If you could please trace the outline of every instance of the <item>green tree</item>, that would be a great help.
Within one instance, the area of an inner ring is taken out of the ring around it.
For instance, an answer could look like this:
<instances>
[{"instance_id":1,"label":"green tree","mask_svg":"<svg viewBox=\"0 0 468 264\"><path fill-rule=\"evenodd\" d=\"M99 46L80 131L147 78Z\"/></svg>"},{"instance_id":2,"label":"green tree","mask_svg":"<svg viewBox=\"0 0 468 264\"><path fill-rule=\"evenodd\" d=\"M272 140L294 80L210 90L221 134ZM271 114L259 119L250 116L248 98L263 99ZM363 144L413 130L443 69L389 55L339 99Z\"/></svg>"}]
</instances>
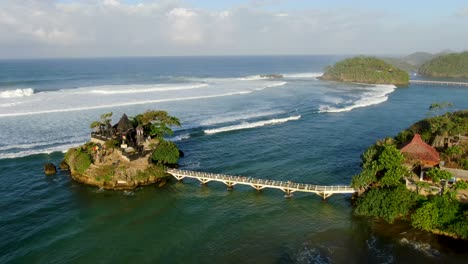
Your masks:
<instances>
[{"instance_id":1,"label":"green tree","mask_svg":"<svg viewBox=\"0 0 468 264\"><path fill-rule=\"evenodd\" d=\"M400 186L392 188L386 188L382 189L376 188L371 189L357 200L355 212L358 215L379 217L391 223L398 218L406 217L412 209L417 205L418 197L416 193L407 190L405 186L400 185Z\"/></svg>"},{"instance_id":2,"label":"green tree","mask_svg":"<svg viewBox=\"0 0 468 264\"><path fill-rule=\"evenodd\" d=\"M178 162L179 156L179 150L175 144L173 142L169 141L162 140L153 153L152 156L153 161L154 161L161 164L175 164Z\"/></svg>"},{"instance_id":3,"label":"green tree","mask_svg":"<svg viewBox=\"0 0 468 264\"><path fill-rule=\"evenodd\" d=\"M137 124L142 125L146 133L153 137L161 138L166 135L172 135L173 133L171 126L180 126L181 124L178 118L171 116L170 117L166 111L147 111L142 114L140 114L134 117L134 120L136 120Z\"/></svg>"},{"instance_id":4,"label":"green tree","mask_svg":"<svg viewBox=\"0 0 468 264\"><path fill-rule=\"evenodd\" d=\"M102 125L102 126L110 124L112 120L111 118L113 114L112 112L108 112L110 113L106 113L102 114L99 121L93 121L90 126L90 128L94 128L98 127Z\"/></svg>"},{"instance_id":5,"label":"green tree","mask_svg":"<svg viewBox=\"0 0 468 264\"><path fill-rule=\"evenodd\" d=\"M453 176L450 172L442 170L438 168L433 168L426 172L426 174L427 176L432 179L433 182L438 183L442 180L447 180L453 177Z\"/></svg>"}]
</instances>

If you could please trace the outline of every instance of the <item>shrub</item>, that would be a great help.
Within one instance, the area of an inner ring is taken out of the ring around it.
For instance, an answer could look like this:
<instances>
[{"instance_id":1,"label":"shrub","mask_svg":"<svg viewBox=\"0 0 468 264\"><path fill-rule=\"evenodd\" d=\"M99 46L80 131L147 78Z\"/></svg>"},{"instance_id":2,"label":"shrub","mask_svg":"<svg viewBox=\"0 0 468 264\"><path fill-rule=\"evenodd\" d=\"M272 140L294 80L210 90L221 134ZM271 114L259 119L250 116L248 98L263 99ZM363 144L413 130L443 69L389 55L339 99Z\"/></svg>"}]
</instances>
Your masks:
<instances>
[{"instance_id":1,"label":"shrub","mask_svg":"<svg viewBox=\"0 0 468 264\"><path fill-rule=\"evenodd\" d=\"M406 187L402 185L395 188L391 188L379 189L375 188L370 190L363 196L358 199L355 211L357 215L380 217L391 223L396 219L407 216L412 208L415 207L419 199L417 194L406 189Z\"/></svg>"},{"instance_id":2,"label":"shrub","mask_svg":"<svg viewBox=\"0 0 468 264\"><path fill-rule=\"evenodd\" d=\"M73 148L68 150L65 156L65 159L67 163L70 167L71 169L81 174L82 174L88 169L92 162L92 159L90 155L80 147L75 149Z\"/></svg>"},{"instance_id":3,"label":"shrub","mask_svg":"<svg viewBox=\"0 0 468 264\"><path fill-rule=\"evenodd\" d=\"M162 140L154 152L153 151L152 157L153 161L154 161L161 164L176 164L179 158L179 151L177 147L173 142L169 141Z\"/></svg>"},{"instance_id":4,"label":"shrub","mask_svg":"<svg viewBox=\"0 0 468 264\"><path fill-rule=\"evenodd\" d=\"M447 180L453 177L453 176L450 172L442 170L441 170L438 168L433 168L425 173L430 178L431 178L433 182L438 183L442 180Z\"/></svg>"}]
</instances>

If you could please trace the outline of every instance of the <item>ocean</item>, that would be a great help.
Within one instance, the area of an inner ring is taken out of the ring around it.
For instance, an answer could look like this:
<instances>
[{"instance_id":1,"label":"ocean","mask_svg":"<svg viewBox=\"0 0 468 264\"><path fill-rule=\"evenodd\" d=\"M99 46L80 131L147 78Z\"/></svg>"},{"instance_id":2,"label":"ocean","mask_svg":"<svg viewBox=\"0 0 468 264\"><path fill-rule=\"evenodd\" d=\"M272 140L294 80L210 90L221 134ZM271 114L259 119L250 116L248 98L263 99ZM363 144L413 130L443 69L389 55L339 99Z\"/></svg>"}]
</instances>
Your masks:
<instances>
[{"instance_id":1,"label":"ocean","mask_svg":"<svg viewBox=\"0 0 468 264\"><path fill-rule=\"evenodd\" d=\"M429 104L436 102L452 102L455 110L468 108L468 88L416 85L398 88L391 85L367 85L326 82L317 79L328 65L340 60L343 56L242 56L238 57L180 57L8 60L0 60L0 232L0 263L126 263L130 262L153 263L386 263L422 261L433 263L468 263L467 243L434 235L413 229L403 222L391 225L375 220L352 216L351 195L333 195L325 201L313 194L295 193L291 199L278 190L263 190L259 192L244 186L237 186L230 192L223 184L211 182L204 186L194 180L174 181L162 187L148 186L129 192L101 190L72 181L66 171L50 177L43 174L43 164L47 162L60 163L67 149L88 141L90 133L89 124L103 113L113 112L113 122L117 122L123 113L132 116L147 110L165 110L180 119L182 124L169 139L175 142L186 155L179 161L181 169L185 169L322 185L349 185L354 174L360 173L360 154L376 140L395 135L416 121L427 117ZM281 79L263 78L261 74L283 74Z\"/></svg>"}]
</instances>

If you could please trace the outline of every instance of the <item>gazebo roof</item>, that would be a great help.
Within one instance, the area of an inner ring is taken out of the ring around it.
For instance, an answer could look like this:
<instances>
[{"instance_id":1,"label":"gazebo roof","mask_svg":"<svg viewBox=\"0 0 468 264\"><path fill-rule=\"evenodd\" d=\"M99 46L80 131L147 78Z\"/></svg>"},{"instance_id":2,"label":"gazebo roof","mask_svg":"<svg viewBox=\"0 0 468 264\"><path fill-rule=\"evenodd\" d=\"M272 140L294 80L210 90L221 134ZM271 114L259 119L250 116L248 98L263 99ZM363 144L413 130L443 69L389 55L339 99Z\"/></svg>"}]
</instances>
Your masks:
<instances>
[{"instance_id":1,"label":"gazebo roof","mask_svg":"<svg viewBox=\"0 0 468 264\"><path fill-rule=\"evenodd\" d=\"M433 147L429 145L424 142L419 134L415 134L413 138L410 143L409 143L399 151L403 152L401 153L406 153L411 157L415 159L417 159L424 162L428 162L434 164L434 165L439 163L440 159L439 154Z\"/></svg>"},{"instance_id":2,"label":"gazebo roof","mask_svg":"<svg viewBox=\"0 0 468 264\"><path fill-rule=\"evenodd\" d=\"M128 118L126 114L123 114L121 118L117 124L117 127L116 127L119 132L123 132L125 133L134 128L132 124Z\"/></svg>"}]
</instances>

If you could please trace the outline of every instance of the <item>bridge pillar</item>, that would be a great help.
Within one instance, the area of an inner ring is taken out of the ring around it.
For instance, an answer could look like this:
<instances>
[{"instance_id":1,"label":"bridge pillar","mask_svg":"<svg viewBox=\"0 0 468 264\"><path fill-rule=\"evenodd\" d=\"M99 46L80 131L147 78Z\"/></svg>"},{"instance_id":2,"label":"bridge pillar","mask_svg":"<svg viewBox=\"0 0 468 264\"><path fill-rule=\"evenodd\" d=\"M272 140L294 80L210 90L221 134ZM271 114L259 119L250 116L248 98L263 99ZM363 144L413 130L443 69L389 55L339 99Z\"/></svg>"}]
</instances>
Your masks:
<instances>
[{"instance_id":1,"label":"bridge pillar","mask_svg":"<svg viewBox=\"0 0 468 264\"><path fill-rule=\"evenodd\" d=\"M225 181L222 182L227 185L227 190L233 190L234 186L235 184L236 186L236 183L228 181L223 182Z\"/></svg>"},{"instance_id":2,"label":"bridge pillar","mask_svg":"<svg viewBox=\"0 0 468 264\"><path fill-rule=\"evenodd\" d=\"M204 179L198 178L198 179L201 183L203 185L207 184L207 183L212 180L207 179Z\"/></svg>"},{"instance_id":3,"label":"bridge pillar","mask_svg":"<svg viewBox=\"0 0 468 264\"><path fill-rule=\"evenodd\" d=\"M263 190L261 189L266 188L264 186L252 184L251 186L258 191Z\"/></svg>"},{"instance_id":4,"label":"bridge pillar","mask_svg":"<svg viewBox=\"0 0 468 264\"><path fill-rule=\"evenodd\" d=\"M284 197L286 198L290 198L294 196L293 193L293 191L289 189L282 189L283 193L284 191L285 193Z\"/></svg>"},{"instance_id":5,"label":"bridge pillar","mask_svg":"<svg viewBox=\"0 0 468 264\"><path fill-rule=\"evenodd\" d=\"M319 194L323 199L324 200L325 200L332 195L334 194L332 193L321 193Z\"/></svg>"},{"instance_id":6,"label":"bridge pillar","mask_svg":"<svg viewBox=\"0 0 468 264\"><path fill-rule=\"evenodd\" d=\"M179 182L182 181L183 178L185 178L185 176L175 175L173 175Z\"/></svg>"}]
</instances>

